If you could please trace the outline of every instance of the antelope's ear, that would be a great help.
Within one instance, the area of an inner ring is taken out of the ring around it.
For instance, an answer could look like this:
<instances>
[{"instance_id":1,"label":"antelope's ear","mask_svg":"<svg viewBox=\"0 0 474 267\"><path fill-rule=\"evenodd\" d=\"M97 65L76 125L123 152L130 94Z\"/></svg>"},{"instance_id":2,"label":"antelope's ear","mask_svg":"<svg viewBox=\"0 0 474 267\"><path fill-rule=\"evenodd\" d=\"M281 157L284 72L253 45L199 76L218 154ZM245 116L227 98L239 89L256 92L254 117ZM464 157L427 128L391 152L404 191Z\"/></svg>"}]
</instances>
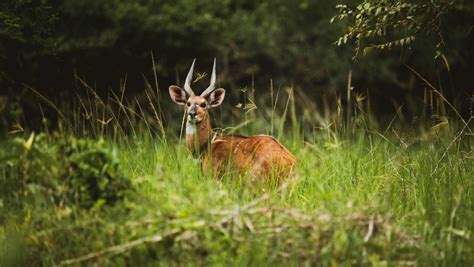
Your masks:
<instances>
[{"instance_id":1,"label":"antelope's ear","mask_svg":"<svg viewBox=\"0 0 474 267\"><path fill-rule=\"evenodd\" d=\"M215 90L206 97L207 102L208 102L211 107L216 107L222 104L223 101L225 96L225 89L221 88Z\"/></svg>"},{"instance_id":2,"label":"antelope's ear","mask_svg":"<svg viewBox=\"0 0 474 267\"><path fill-rule=\"evenodd\" d=\"M169 92L170 96L173 101L174 102L179 105L185 105L186 101L186 96L185 91L181 88L177 86L173 85L172 84L169 88Z\"/></svg>"}]
</instances>

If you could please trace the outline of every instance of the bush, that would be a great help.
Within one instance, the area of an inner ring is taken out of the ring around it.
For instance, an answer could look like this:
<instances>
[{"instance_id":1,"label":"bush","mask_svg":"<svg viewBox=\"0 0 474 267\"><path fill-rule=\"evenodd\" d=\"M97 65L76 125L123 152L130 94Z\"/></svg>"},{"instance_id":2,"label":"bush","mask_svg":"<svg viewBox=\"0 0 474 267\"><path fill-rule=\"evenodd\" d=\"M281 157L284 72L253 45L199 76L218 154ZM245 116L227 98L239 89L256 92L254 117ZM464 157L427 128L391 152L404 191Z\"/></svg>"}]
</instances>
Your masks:
<instances>
[{"instance_id":1,"label":"bush","mask_svg":"<svg viewBox=\"0 0 474 267\"><path fill-rule=\"evenodd\" d=\"M95 205L112 204L124 197L131 184L129 179L120 173L119 162L116 153L107 147L103 141L93 141L85 139L72 139L61 146L61 154L66 156L65 169L62 177L67 181L68 200L73 201L75 205L89 208Z\"/></svg>"},{"instance_id":2,"label":"bush","mask_svg":"<svg viewBox=\"0 0 474 267\"><path fill-rule=\"evenodd\" d=\"M16 138L3 145L6 149L0 156L0 168L2 172L0 179L0 185L2 189L1 200L6 209L22 208L26 205L39 206L75 206L87 209L105 204L113 204L123 198L131 187L130 180L121 173L116 155L113 150L106 146L104 142L85 139L68 138L52 143L44 134L36 135L32 133L28 139Z\"/></svg>"}]
</instances>

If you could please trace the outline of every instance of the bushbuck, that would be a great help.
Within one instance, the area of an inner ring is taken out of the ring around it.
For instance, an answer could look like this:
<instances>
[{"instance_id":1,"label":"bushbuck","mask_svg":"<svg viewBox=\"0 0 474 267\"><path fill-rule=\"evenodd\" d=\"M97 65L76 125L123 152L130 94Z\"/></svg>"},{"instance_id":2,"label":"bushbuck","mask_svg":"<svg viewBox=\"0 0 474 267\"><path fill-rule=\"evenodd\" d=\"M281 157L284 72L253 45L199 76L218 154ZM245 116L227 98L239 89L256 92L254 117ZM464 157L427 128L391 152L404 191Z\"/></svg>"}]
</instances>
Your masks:
<instances>
[{"instance_id":1,"label":"bushbuck","mask_svg":"<svg viewBox=\"0 0 474 267\"><path fill-rule=\"evenodd\" d=\"M221 88L216 89L216 60L214 60L210 84L200 95L196 95L191 87L191 83L196 60L195 58L185 79L184 90L176 85L170 85L169 92L172 100L177 104L185 107L186 117L186 147L195 156L201 158L201 167L204 173L209 172L215 176L220 176L228 171L246 175L254 182L273 180L280 181L292 175L296 165L296 159L288 150L273 137L267 135L245 136L236 135L226 136L217 136L212 129L208 110L222 104L225 94L225 90Z\"/></svg>"}]
</instances>

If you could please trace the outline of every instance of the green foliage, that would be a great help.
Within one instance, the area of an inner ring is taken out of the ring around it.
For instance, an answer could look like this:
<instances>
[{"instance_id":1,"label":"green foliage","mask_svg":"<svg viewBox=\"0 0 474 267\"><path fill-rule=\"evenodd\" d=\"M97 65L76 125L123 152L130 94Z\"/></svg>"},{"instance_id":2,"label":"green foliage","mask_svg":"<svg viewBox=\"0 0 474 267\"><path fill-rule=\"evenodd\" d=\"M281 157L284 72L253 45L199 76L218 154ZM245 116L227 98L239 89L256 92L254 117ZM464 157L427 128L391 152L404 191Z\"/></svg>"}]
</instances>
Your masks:
<instances>
[{"instance_id":1,"label":"green foliage","mask_svg":"<svg viewBox=\"0 0 474 267\"><path fill-rule=\"evenodd\" d=\"M105 204L111 205L125 197L126 191L130 189L130 182L119 170L119 163L115 154L108 148L104 142L97 142L89 140L64 139L58 142L51 143L50 138L43 134L36 135L32 133L28 139L16 138L2 145L5 150L0 156L2 173L1 182L3 208L7 209L32 207L64 206L87 208L96 207Z\"/></svg>"},{"instance_id":2,"label":"green foliage","mask_svg":"<svg viewBox=\"0 0 474 267\"><path fill-rule=\"evenodd\" d=\"M459 127L454 119L416 134L405 128L391 127L392 134L376 132L365 114L356 115L350 137L332 127L308 130L303 134L296 129L289 134L281 129L279 138L298 158L297 180L274 190L250 187L238 177L229 176L220 180L202 175L199 163L186 152L183 146L171 138L155 139L151 129L136 127L135 136L97 136L98 141L68 137L66 133L32 134L27 138L9 137L1 143L1 197L0 257L2 261L16 265L96 264L103 266L196 264L203 265L289 265L296 264L349 265L465 265L473 261L472 233L474 219L472 211L472 139L470 133L470 120ZM276 125L284 125L284 111L274 109ZM257 118L252 124L261 129L269 123ZM250 112L264 112L262 107L256 107Z\"/></svg>"},{"instance_id":3,"label":"green foliage","mask_svg":"<svg viewBox=\"0 0 474 267\"><path fill-rule=\"evenodd\" d=\"M465 1L439 0L437 1L417 1L413 2L399 1L389 1L385 0L373 1L366 0L354 7L342 4L335 6L339 9L339 14L332 18L331 22L348 18L352 22L347 32L336 41L337 46L345 44L350 40L354 40L356 46L353 57L357 57L362 50L364 55L373 49L385 50L400 47L406 47L411 48L416 38L429 38L433 40L432 44L436 47L438 56L445 48L446 42L445 38L449 40L448 36L453 34L448 20L449 16L460 16L459 12L472 12L472 4ZM469 21L460 21L460 25L454 30L467 32L471 26ZM453 49L448 44L448 49Z\"/></svg>"},{"instance_id":4,"label":"green foliage","mask_svg":"<svg viewBox=\"0 0 474 267\"><path fill-rule=\"evenodd\" d=\"M6 134L8 129L12 129L12 131L21 131L22 129L18 122L23 118L23 112L19 103L19 101L16 101L9 97L0 96L0 130L0 137ZM14 123L14 126L9 124Z\"/></svg>"},{"instance_id":5,"label":"green foliage","mask_svg":"<svg viewBox=\"0 0 474 267\"><path fill-rule=\"evenodd\" d=\"M331 14L326 11L333 8L332 2L316 3L304 0L294 2L282 1L241 2L235 1L192 1L188 0L172 1L126 1L64 1L58 7L61 23L57 32L57 42L59 51L67 52L85 49L123 49L127 51L136 51L141 56L147 56L150 50L154 50L161 61L170 60L172 65L160 69L166 74L177 63L186 63L186 68L191 57L221 57L221 64L230 64L237 61L242 67L234 68L227 82L232 84L235 80L246 79L252 74L267 74L270 67L273 78L281 80L287 79L279 74L288 72L302 83L309 83L313 80L321 81L327 78L320 72L309 71L323 68L332 74L331 82L336 83L343 79L338 70L349 67L349 60L336 59L342 51L329 45L340 26L327 24ZM262 64L255 64L256 60Z\"/></svg>"},{"instance_id":6,"label":"green foliage","mask_svg":"<svg viewBox=\"0 0 474 267\"><path fill-rule=\"evenodd\" d=\"M217 57L225 68L232 68L226 82L234 86L235 81L247 80L253 75L259 83L267 83L269 73L277 82L292 79L303 85L318 83L334 85L342 83L346 75L339 70L350 68L350 60L341 59L341 54L350 55L350 50L332 47L330 44L340 30L341 25L328 24L333 6L332 2L317 3L305 0L293 2L283 1L240 2L236 1L193 1L187 0L171 1L167 0L151 1L95 1L89 0L41 1L36 5L31 2L9 0L4 5L5 13L22 14L25 18L17 19L38 27L22 26L12 29L0 36L0 40L7 40L13 44L6 49L0 48L0 55L10 62L9 66L0 66L6 77L18 82L28 78L34 81L47 78L46 74L29 77L29 72L20 70L27 68L36 73L51 60L70 68L69 61L79 75L88 70L81 67L84 63L90 68L95 67L93 61L103 64L115 60L119 62L149 62L149 52L154 50L160 74L168 79L175 79L175 67L185 70L191 57L210 58ZM74 69L54 69L55 65L49 65L53 72L69 71L58 76L70 76ZM142 70L118 69L119 74L134 71L141 72L150 66L143 63ZM34 48L26 48L17 44L36 44ZM266 76L261 81L259 73ZM42 31L35 34L29 34L35 31ZM116 63L114 68L122 67ZM35 88L39 87L28 81ZM45 61L44 56L50 59Z\"/></svg>"},{"instance_id":7,"label":"green foliage","mask_svg":"<svg viewBox=\"0 0 474 267\"><path fill-rule=\"evenodd\" d=\"M201 1L180 0L136 1L129 0L117 1L68 0L62 1L26 1L8 0L0 4L2 14L6 14L3 24L4 34L0 35L0 55L3 59L0 72L0 93L17 92L25 83L40 91L60 91L73 96L74 73L81 77L86 77L97 84L96 89L105 95L108 88L117 89L115 81L127 74L127 92L138 95L142 88L142 74L151 78L149 54L153 50L161 89L166 90L166 85L176 81L176 74L184 73L193 57L197 57L203 65L197 67L201 73L212 58L217 57L222 76L222 87L236 90L253 81L256 87L266 86L270 76L277 85L290 83L314 99L343 90L348 71L352 68L355 87L385 92L381 88L415 89L419 84L411 82L402 65L408 65L427 72L434 77L438 73L432 67L435 54L454 70L465 65L468 70L471 60L470 24L474 13L469 1L418 1L414 2L386 1L327 1L319 2L303 0L293 1ZM400 48L405 57L381 57L376 52L364 58L356 66L350 59L354 48L356 56L378 48ZM336 11L335 6L341 2L337 23L328 23ZM344 31L348 32L337 41L341 46L331 45ZM463 91L465 86L458 86L456 90ZM403 96L397 96L400 103ZM463 80L461 85L469 85ZM451 85L446 81L445 88Z\"/></svg>"},{"instance_id":8,"label":"green foliage","mask_svg":"<svg viewBox=\"0 0 474 267\"><path fill-rule=\"evenodd\" d=\"M63 176L66 181L68 195L75 205L88 208L94 206L94 208L104 204L113 204L117 201L125 197L126 190L130 188L130 181L120 171L120 164L115 151L109 149L104 141L92 142L89 140L82 140L72 139L61 145L61 150L60 155L64 155L67 160L65 163L65 172Z\"/></svg>"},{"instance_id":9,"label":"green foliage","mask_svg":"<svg viewBox=\"0 0 474 267\"><path fill-rule=\"evenodd\" d=\"M188 154L177 139L179 126L178 118L163 124L163 108L159 106L160 95L147 86L147 105L158 104L150 121L137 100L138 108L127 103L124 84L119 93L104 99L81 80L87 94L72 106L56 104L42 95L41 100L50 105L59 115L57 131L51 131L43 117L45 133L22 135L32 131L20 121L12 129L13 120L23 117L21 107L0 99L0 110L9 112L0 122L14 131L0 140L0 261L2 265L30 266L68 264L85 264L105 266L178 265L365 265L386 266L409 265L467 265L473 262L472 232L474 228L472 118L464 120L435 87L426 98L423 107L433 112L421 119L440 114L441 122L428 126L390 122L386 129L377 125L370 110L369 96L349 92L344 118L340 97L322 98L324 111L298 90L271 90L271 107L253 98L230 112L238 122L245 116L245 121L234 125L221 121L224 133L241 131L255 134L272 133L294 153L298 160L297 179L276 189L248 187L244 177L227 176L220 180L202 175L199 162ZM56 39L60 52L118 47L128 50L147 44L163 45L165 55L188 58L190 53L214 54L218 50L226 59L259 60L263 69L267 64L314 80L325 76L308 66L318 66L318 62L325 62L337 73L350 64L339 59L345 51L315 45L330 39L343 24L333 24L333 28L325 28L322 20L330 16L328 9L333 3L293 2L254 2L138 1L71 1L54 2L60 21ZM376 4L367 2L357 12L369 15L377 12ZM360 68L383 70L383 66L369 58L369 63ZM414 4L400 5L392 19L400 12L407 12ZM243 73L253 73L254 69L243 68ZM320 23L314 28L313 19ZM366 38L385 38L371 35ZM382 8L376 19L386 10Z\"/></svg>"},{"instance_id":10,"label":"green foliage","mask_svg":"<svg viewBox=\"0 0 474 267\"><path fill-rule=\"evenodd\" d=\"M5 0L0 3L0 40L16 41L24 45L33 46L41 45L42 46L48 43L53 34L54 27L57 20L57 11L54 11L50 1L20 0Z\"/></svg>"},{"instance_id":11,"label":"green foliage","mask_svg":"<svg viewBox=\"0 0 474 267\"><path fill-rule=\"evenodd\" d=\"M200 264L258 264L351 264L355 265L404 264L436 265L443 263L467 264L472 258L471 238L472 220L472 178L468 175L473 164L466 161L472 153L466 145L464 138L456 141L449 150L449 159L438 161L451 141L449 132L444 138L409 144L411 139L405 139L402 147L378 135L361 132L355 140L337 139L323 134L304 145L300 143L291 147L298 157L298 181L282 189L265 193L230 180L218 180L200 175L200 168L178 144L169 145L146 139L116 144L117 157L127 176L133 177L134 196L115 205L83 209L80 200L90 204L89 198L72 198L75 202L63 202L68 204L43 207L37 196L34 202L28 201L32 188L49 188L43 198L54 197L55 186L29 183L26 188L8 186L24 207L27 203L33 209L25 209L23 217L19 218L20 210L4 200L11 199L12 194L1 195L4 207L2 239L5 244L3 257L23 251L16 259L25 264L95 263L102 265L149 264L179 264L192 262ZM80 157L86 166L74 171L94 176L97 171L96 157L84 158L88 150L99 151L103 144L80 139L69 143L73 154L66 149L51 149L47 146L63 147L51 141L40 141L45 135L39 135L33 143L30 139L20 142L23 153L31 145L30 151L38 163L33 162L27 167L39 170L38 176L61 171L51 158L70 158L66 161L76 162ZM81 180L84 175L67 172L65 179L79 179L77 192L83 193ZM16 164L22 165L21 170L25 172L24 159L10 162L6 170L12 170ZM16 237L10 232L12 223L18 228ZM109 192L120 195L122 191ZM456 162L456 166L450 166L450 162Z\"/></svg>"}]
</instances>

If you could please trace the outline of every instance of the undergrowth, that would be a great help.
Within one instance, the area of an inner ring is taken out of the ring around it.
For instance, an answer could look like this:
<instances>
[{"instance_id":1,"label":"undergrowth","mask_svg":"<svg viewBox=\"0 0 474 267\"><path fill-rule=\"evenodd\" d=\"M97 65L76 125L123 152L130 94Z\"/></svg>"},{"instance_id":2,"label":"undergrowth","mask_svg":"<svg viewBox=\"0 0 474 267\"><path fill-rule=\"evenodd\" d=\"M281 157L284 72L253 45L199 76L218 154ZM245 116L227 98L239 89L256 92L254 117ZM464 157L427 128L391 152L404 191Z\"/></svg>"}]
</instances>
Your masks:
<instances>
[{"instance_id":1,"label":"undergrowth","mask_svg":"<svg viewBox=\"0 0 474 267\"><path fill-rule=\"evenodd\" d=\"M271 105L267 107L248 96L248 102L242 104L243 122L226 128L222 115L217 121L219 132L272 133L296 155L298 162L296 179L274 188L247 186L244 177L225 177L219 180L202 174L198 160L188 154L179 138L179 123L167 124L160 103L167 100L148 89L146 99L151 111L147 113L138 100L135 105L123 102L124 87L119 94L105 101L91 91L74 105L62 109L43 96L42 100L57 110L60 118L56 131L46 127L40 132L18 127L0 141L0 262L0 266L79 265L120 266L165 265L296 265L304 263L312 265L433 266L468 266L474 262L474 246L472 234L474 227L474 174L471 121L447 113L443 115L450 123L435 123L429 128L399 127L393 121L385 129L371 123L371 113L356 101L351 104L355 109L344 118L340 112L322 112L298 108L298 99L292 90L272 93Z\"/></svg>"}]
</instances>

